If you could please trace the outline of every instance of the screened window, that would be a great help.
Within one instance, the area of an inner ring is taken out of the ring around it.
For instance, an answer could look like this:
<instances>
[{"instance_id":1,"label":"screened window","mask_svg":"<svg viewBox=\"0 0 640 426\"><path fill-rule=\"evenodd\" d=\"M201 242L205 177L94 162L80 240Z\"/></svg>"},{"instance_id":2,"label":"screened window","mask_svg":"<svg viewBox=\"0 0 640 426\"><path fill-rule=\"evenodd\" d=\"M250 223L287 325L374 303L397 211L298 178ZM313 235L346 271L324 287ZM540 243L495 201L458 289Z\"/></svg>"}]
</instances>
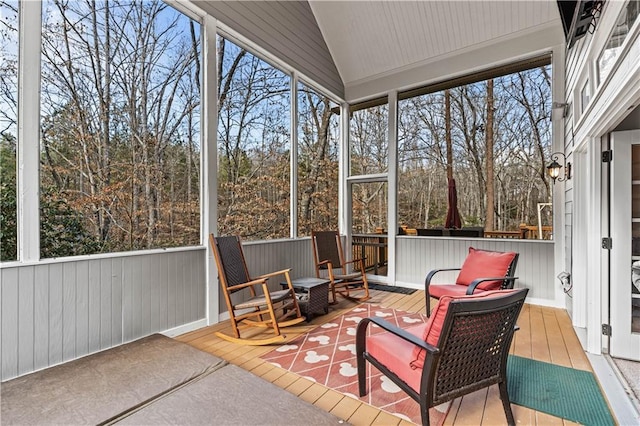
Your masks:
<instances>
[{"instance_id":1,"label":"screened window","mask_svg":"<svg viewBox=\"0 0 640 426\"><path fill-rule=\"evenodd\" d=\"M17 93L18 59L18 1L0 1L0 261L9 261L17 259L17 201L16 192L17 188L16 169L17 133Z\"/></svg>"},{"instance_id":2,"label":"screened window","mask_svg":"<svg viewBox=\"0 0 640 426\"><path fill-rule=\"evenodd\" d=\"M41 171L40 175L41 257L50 257L179 246L197 245L200 241L199 167L200 161L200 85L199 76L201 52L200 25L161 1L85 2L49 0L43 3L43 26L41 108Z\"/></svg>"},{"instance_id":3,"label":"screened window","mask_svg":"<svg viewBox=\"0 0 640 426\"><path fill-rule=\"evenodd\" d=\"M312 230L338 229L338 162L340 135L339 127L340 123L339 116L333 112L339 106L327 97L318 93L304 83L298 83L298 171L298 236L309 236Z\"/></svg>"},{"instance_id":4,"label":"screened window","mask_svg":"<svg viewBox=\"0 0 640 426\"><path fill-rule=\"evenodd\" d=\"M218 230L221 235L239 235L248 240L263 240L290 237L290 109L291 89L290 76L225 38L219 35L217 53L221 71L219 76L218 123Z\"/></svg>"},{"instance_id":5,"label":"screened window","mask_svg":"<svg viewBox=\"0 0 640 426\"><path fill-rule=\"evenodd\" d=\"M388 196L388 186L387 182L364 182L352 184L352 230L353 234L381 234L386 233L387 225L387 216L388 208L387 204Z\"/></svg>"},{"instance_id":6,"label":"screened window","mask_svg":"<svg viewBox=\"0 0 640 426\"><path fill-rule=\"evenodd\" d=\"M382 104L360 109L356 108L351 114L350 125L350 176L384 173L388 172L388 105L385 99Z\"/></svg>"},{"instance_id":7,"label":"screened window","mask_svg":"<svg viewBox=\"0 0 640 426\"><path fill-rule=\"evenodd\" d=\"M384 181L366 182L352 182L351 189L352 249L353 259L364 259L364 266L367 271L377 276L386 276L388 256L387 250L388 212L388 183Z\"/></svg>"},{"instance_id":8,"label":"screened window","mask_svg":"<svg viewBox=\"0 0 640 426\"><path fill-rule=\"evenodd\" d=\"M621 51L623 44L632 28L636 22L640 11L640 0L630 0L622 10L610 35L603 51L598 59L598 82L601 83L605 80L611 71L615 62Z\"/></svg>"},{"instance_id":9,"label":"screened window","mask_svg":"<svg viewBox=\"0 0 640 426\"><path fill-rule=\"evenodd\" d=\"M398 156L398 213L399 225L417 235L436 235L427 230L432 228L445 229L439 235L510 238L538 238L539 213L545 237L550 238L552 219L550 209L538 208L552 201L552 184L545 173L552 147L551 130L551 66L543 66L407 98L399 101ZM450 204L457 206L461 219L459 225L447 220ZM457 203L451 202L450 177L455 181ZM464 228L468 233L446 231L454 228Z\"/></svg>"}]
</instances>

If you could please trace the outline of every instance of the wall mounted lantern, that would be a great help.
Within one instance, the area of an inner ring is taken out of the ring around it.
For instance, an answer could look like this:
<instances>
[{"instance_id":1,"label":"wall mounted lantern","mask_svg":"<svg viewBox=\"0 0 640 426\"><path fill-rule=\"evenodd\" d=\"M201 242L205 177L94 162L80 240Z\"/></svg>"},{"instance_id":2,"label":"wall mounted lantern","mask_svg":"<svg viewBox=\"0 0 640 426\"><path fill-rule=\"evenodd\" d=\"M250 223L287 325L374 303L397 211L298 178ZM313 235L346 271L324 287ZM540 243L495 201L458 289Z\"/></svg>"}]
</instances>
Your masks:
<instances>
[{"instance_id":1,"label":"wall mounted lantern","mask_svg":"<svg viewBox=\"0 0 640 426\"><path fill-rule=\"evenodd\" d=\"M571 163L566 161L566 156L561 152L556 152L551 154L551 158L552 162L547 166L547 170L549 175L553 180L555 184L556 180L562 182L571 179L571 170L572 166ZM560 172L564 166L564 177L560 177ZM563 163L562 165L557 162L562 156Z\"/></svg>"}]
</instances>

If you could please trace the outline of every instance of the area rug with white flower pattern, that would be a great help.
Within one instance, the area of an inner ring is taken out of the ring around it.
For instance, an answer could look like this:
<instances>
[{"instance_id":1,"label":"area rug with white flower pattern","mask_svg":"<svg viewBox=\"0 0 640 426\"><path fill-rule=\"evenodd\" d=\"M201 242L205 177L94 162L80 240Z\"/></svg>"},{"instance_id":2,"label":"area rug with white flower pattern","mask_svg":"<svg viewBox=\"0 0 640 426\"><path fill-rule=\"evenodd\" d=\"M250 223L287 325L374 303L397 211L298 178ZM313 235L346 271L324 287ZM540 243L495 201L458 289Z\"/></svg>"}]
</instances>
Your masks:
<instances>
[{"instance_id":1,"label":"area rug with white flower pattern","mask_svg":"<svg viewBox=\"0 0 640 426\"><path fill-rule=\"evenodd\" d=\"M369 304L362 304L343 315L314 329L310 332L265 354L261 358L280 367L383 410L417 424L421 422L419 405L371 364L367 362L369 393L363 397L358 397L358 385L355 348L355 337L357 324L365 317L380 317L401 327L427 321L427 317L421 314L406 312ZM449 405L430 409L430 424L435 425L442 425ZM374 334L383 331L378 326L368 326L368 332Z\"/></svg>"}]
</instances>

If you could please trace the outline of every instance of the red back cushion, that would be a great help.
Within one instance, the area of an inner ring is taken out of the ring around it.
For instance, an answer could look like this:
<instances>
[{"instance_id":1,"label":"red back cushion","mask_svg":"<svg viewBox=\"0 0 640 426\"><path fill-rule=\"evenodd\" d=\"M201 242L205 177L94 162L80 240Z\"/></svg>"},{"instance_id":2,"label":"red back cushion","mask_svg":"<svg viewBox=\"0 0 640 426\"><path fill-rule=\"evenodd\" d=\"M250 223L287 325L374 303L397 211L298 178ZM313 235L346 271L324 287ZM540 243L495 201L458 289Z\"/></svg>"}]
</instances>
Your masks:
<instances>
[{"instance_id":1,"label":"red back cushion","mask_svg":"<svg viewBox=\"0 0 640 426\"><path fill-rule=\"evenodd\" d=\"M504 295L518 290L512 290L499 290L487 291L471 295L453 296L444 296L440 298L436 306L432 311L431 315L428 320L422 337L429 345L437 346L449 305L451 301L462 299L472 299L489 298L498 295ZM413 359L410 363L411 368L415 369L423 367L426 354L425 350L415 345L413 352Z\"/></svg>"},{"instance_id":2,"label":"red back cushion","mask_svg":"<svg viewBox=\"0 0 640 426\"><path fill-rule=\"evenodd\" d=\"M506 276L508 270L510 265L516 256L516 252L497 252L481 250L470 247L468 255L463 264L455 284L468 286L476 279L480 278L501 277ZM484 291L489 290L499 289L503 281L498 280L494 281L489 281L481 283L477 288Z\"/></svg>"}]
</instances>

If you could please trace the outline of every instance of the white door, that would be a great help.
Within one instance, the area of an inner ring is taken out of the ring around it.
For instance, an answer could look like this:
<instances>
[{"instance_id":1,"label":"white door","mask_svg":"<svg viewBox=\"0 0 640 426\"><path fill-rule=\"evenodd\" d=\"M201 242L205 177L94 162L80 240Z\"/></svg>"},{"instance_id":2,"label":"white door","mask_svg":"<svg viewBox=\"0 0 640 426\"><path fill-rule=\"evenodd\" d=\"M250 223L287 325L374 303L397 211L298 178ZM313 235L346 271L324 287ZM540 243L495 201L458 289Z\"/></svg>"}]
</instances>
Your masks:
<instances>
[{"instance_id":1,"label":"white door","mask_svg":"<svg viewBox=\"0 0 640 426\"><path fill-rule=\"evenodd\" d=\"M611 166L611 206L610 211L612 247L611 251L610 290L610 305L612 334L610 341L611 356L640 361L640 130L612 132L612 146L613 154Z\"/></svg>"}]
</instances>

